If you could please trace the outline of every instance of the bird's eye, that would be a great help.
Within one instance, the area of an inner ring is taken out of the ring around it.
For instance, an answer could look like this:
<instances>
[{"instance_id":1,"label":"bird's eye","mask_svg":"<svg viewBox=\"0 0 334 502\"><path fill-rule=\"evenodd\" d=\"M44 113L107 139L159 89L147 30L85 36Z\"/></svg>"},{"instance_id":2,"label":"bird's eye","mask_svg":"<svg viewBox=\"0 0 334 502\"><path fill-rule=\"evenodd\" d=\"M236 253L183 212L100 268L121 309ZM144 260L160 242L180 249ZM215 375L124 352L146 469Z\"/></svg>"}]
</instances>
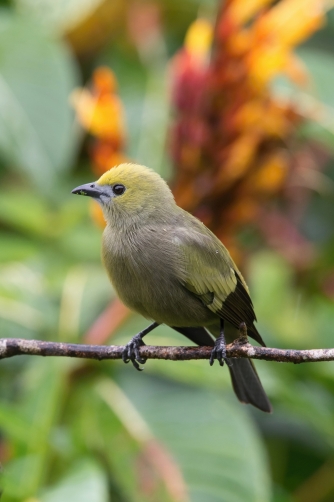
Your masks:
<instances>
[{"instance_id":1,"label":"bird's eye","mask_svg":"<svg viewBox=\"0 0 334 502\"><path fill-rule=\"evenodd\" d=\"M117 184L115 185L114 185L112 189L114 194L117 195L122 195L125 191L125 186L121 184Z\"/></svg>"}]
</instances>

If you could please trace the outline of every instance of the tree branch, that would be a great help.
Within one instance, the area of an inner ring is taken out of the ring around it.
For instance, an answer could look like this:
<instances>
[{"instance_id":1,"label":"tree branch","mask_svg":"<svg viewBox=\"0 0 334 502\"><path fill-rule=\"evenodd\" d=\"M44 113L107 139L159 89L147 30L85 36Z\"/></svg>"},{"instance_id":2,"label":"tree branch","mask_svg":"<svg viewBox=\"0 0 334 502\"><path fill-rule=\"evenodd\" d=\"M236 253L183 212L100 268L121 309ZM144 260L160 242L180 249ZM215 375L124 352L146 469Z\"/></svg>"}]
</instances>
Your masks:
<instances>
[{"instance_id":1,"label":"tree branch","mask_svg":"<svg viewBox=\"0 0 334 502\"><path fill-rule=\"evenodd\" d=\"M110 346L88 345L49 342L37 340L32 340L8 338L0 339L0 359L12 357L16 355L27 355L50 356L82 358L99 360L108 359L120 359L125 346ZM231 344L227 346L227 357L240 358L239 357L280 362L288 362L297 364L307 362L334 361L334 349L288 350L272 348L253 346L248 343L245 338L239 338ZM143 358L179 361L201 359L209 359L212 347L168 346L144 346L140 348L140 353Z\"/></svg>"}]
</instances>

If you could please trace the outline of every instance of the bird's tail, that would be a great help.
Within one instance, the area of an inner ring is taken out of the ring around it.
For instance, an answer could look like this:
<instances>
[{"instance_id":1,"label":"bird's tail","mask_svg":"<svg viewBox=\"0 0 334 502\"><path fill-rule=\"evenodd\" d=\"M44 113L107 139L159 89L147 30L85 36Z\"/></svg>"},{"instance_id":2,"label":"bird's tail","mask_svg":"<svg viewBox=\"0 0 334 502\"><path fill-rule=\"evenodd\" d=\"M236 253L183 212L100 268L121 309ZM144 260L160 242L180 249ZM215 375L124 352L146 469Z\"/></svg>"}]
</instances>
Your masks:
<instances>
[{"instance_id":1,"label":"bird's tail","mask_svg":"<svg viewBox=\"0 0 334 502\"><path fill-rule=\"evenodd\" d=\"M241 403L249 403L263 411L270 413L272 409L270 402L264 390L255 368L251 360L244 358L236 359L230 359L233 365L229 367L233 387L236 395ZM214 339L205 328L201 327L191 328L182 328L174 327L174 329L182 334L199 346L214 346ZM262 342L264 344L258 332L256 331ZM256 330L255 326L251 327ZM232 340L236 337L232 336Z\"/></svg>"},{"instance_id":2,"label":"bird's tail","mask_svg":"<svg viewBox=\"0 0 334 502\"><path fill-rule=\"evenodd\" d=\"M251 360L244 358L238 359L231 359L233 365L229 367L233 388L239 400L243 403L249 403L263 411L268 413L272 412L272 406L264 390L255 368Z\"/></svg>"}]
</instances>

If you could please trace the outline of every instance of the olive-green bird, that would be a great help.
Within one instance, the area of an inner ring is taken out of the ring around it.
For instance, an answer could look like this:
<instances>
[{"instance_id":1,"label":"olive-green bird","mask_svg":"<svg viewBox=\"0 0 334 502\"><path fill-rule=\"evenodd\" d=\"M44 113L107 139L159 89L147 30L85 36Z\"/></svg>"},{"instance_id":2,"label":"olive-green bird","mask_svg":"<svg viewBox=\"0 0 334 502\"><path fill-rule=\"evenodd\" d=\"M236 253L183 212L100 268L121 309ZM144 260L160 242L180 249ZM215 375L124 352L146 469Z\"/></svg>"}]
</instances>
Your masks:
<instances>
[{"instance_id":1,"label":"olive-green bird","mask_svg":"<svg viewBox=\"0 0 334 502\"><path fill-rule=\"evenodd\" d=\"M240 324L246 323L248 334L261 344L265 345L254 324L256 318L247 286L240 272L222 243L203 223L176 205L174 198L167 184L158 174L144 166L132 164L121 164L102 175L98 181L77 187L71 193L93 197L101 205L107 225L103 235L102 258L110 279L119 297L129 308L154 321L148 328L134 336L127 345L123 355L124 362L132 361L137 370L145 361L140 356L139 347L144 344L142 338L160 324L166 324L187 337L199 346L213 346L210 362L211 366L216 358L222 366L226 362L230 371L234 390L239 400L244 403L249 403L266 412L271 412L271 406L252 363L249 359L226 359L226 342L230 343L237 337Z\"/></svg>"}]
</instances>

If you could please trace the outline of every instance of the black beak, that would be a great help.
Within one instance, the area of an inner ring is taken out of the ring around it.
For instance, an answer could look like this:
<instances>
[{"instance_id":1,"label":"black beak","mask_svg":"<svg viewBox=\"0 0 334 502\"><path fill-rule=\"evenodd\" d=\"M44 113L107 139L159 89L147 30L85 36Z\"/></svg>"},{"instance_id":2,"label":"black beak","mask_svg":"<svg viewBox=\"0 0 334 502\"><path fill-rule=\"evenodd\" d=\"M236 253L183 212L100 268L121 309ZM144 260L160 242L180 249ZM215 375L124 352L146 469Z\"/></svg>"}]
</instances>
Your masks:
<instances>
[{"instance_id":1,"label":"black beak","mask_svg":"<svg viewBox=\"0 0 334 502\"><path fill-rule=\"evenodd\" d=\"M93 197L94 198L100 198L102 194L103 195L109 195L105 193L106 191L104 186L101 186L95 183L88 183L83 185L79 186L72 190L72 193L75 194Z\"/></svg>"}]
</instances>

